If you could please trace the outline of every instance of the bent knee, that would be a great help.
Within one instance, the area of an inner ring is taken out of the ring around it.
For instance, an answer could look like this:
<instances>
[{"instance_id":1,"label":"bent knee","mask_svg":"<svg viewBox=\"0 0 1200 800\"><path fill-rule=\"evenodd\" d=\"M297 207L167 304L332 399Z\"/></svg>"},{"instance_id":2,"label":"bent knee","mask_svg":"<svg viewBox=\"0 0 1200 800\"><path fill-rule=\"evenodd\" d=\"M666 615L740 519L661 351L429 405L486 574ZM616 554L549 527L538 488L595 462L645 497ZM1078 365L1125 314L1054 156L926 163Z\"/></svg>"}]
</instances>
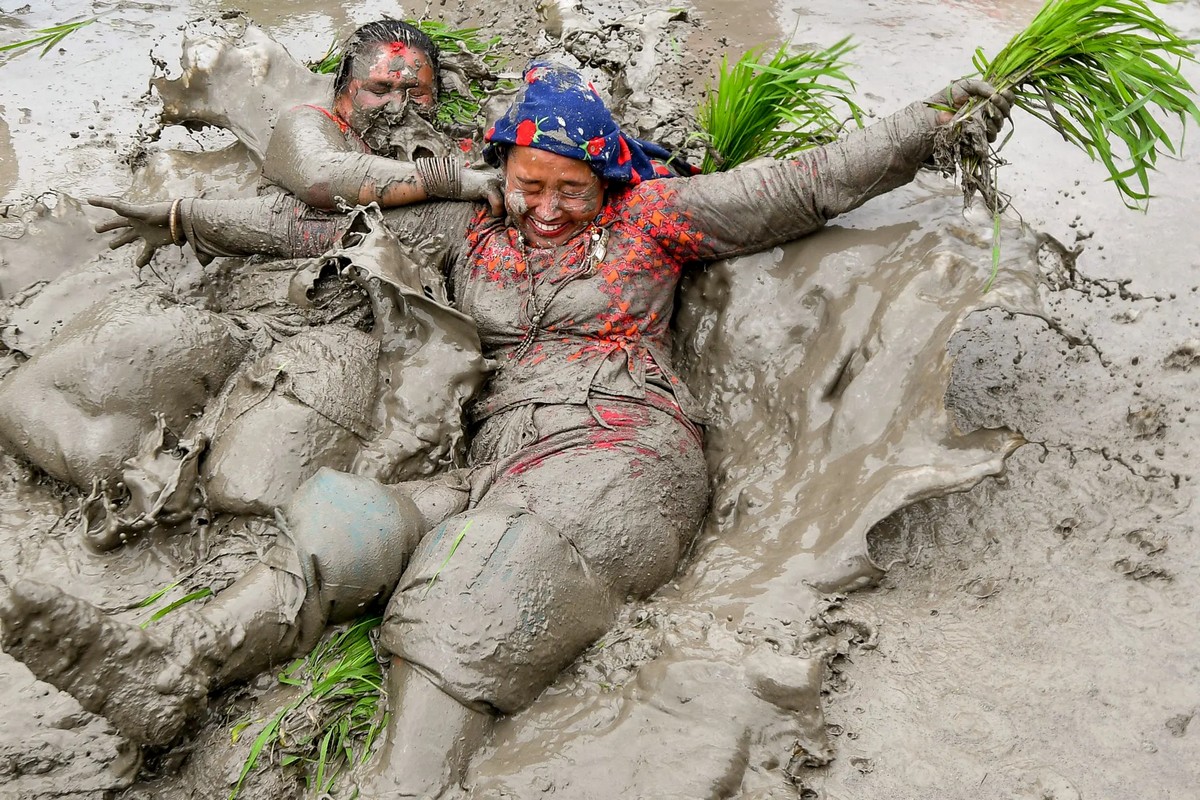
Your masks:
<instances>
[{"instance_id":1,"label":"bent knee","mask_svg":"<svg viewBox=\"0 0 1200 800\"><path fill-rule=\"evenodd\" d=\"M545 519L515 506L497 505L452 517L423 540L388 607L382 641L395 654L422 667L445 690L466 704L490 706L508 713L527 705L560 671L609 627L619 605L603 581L597 578L570 540Z\"/></svg>"}]
</instances>

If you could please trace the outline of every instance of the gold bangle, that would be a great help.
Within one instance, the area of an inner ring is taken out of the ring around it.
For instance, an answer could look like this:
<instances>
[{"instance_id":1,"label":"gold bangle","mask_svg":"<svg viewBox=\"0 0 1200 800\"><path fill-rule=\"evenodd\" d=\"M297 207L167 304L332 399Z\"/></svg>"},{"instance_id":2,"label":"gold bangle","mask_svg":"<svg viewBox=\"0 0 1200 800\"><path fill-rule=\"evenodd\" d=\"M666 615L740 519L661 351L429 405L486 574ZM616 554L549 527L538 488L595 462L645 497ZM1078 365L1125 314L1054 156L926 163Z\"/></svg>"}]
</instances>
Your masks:
<instances>
[{"instance_id":1,"label":"gold bangle","mask_svg":"<svg viewBox=\"0 0 1200 800\"><path fill-rule=\"evenodd\" d=\"M178 198L173 201L169 211L168 219L169 223L169 230L173 243L178 246L183 247L187 242L186 237L183 233L180 225L179 214L180 206L184 199Z\"/></svg>"}]
</instances>

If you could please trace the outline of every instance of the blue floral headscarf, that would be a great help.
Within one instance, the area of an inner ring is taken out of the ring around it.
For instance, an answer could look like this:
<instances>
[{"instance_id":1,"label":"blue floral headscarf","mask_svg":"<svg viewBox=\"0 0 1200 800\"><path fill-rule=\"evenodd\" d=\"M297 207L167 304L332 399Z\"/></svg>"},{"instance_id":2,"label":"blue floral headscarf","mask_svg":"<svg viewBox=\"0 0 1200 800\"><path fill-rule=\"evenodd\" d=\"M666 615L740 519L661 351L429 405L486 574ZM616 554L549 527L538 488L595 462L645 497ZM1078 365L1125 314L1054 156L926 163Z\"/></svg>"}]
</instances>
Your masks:
<instances>
[{"instance_id":1,"label":"blue floral headscarf","mask_svg":"<svg viewBox=\"0 0 1200 800\"><path fill-rule=\"evenodd\" d=\"M624 135L594 87L578 72L565 66L543 61L530 62L524 74L524 82L508 112L485 133L484 157L490 165L499 166L498 145L512 145L532 147L588 163L599 176L609 181L636 184L648 179L677 176L671 167L691 174L695 169L672 156L664 147Z\"/></svg>"}]
</instances>

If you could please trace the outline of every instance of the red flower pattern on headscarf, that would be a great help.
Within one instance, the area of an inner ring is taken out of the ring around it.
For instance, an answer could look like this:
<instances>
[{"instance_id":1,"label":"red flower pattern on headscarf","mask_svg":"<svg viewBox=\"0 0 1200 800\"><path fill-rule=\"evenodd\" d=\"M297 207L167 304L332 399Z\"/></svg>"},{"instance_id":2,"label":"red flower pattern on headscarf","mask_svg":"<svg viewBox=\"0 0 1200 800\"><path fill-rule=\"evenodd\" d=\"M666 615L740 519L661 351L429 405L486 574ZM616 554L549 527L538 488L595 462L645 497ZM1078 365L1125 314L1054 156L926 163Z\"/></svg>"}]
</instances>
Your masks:
<instances>
[{"instance_id":1,"label":"red flower pattern on headscarf","mask_svg":"<svg viewBox=\"0 0 1200 800\"><path fill-rule=\"evenodd\" d=\"M623 134L618 136L619 151L617 159L618 163L623 165L631 160L632 156L627 142Z\"/></svg>"},{"instance_id":2,"label":"red flower pattern on headscarf","mask_svg":"<svg viewBox=\"0 0 1200 800\"><path fill-rule=\"evenodd\" d=\"M516 131L516 144L519 146L529 146L534 140L538 131L536 123L530 119L524 119L518 125Z\"/></svg>"},{"instance_id":3,"label":"red flower pattern on headscarf","mask_svg":"<svg viewBox=\"0 0 1200 800\"><path fill-rule=\"evenodd\" d=\"M586 146L586 150L589 155L594 157L602 154L604 150L606 142L604 137L600 136L590 139Z\"/></svg>"}]
</instances>

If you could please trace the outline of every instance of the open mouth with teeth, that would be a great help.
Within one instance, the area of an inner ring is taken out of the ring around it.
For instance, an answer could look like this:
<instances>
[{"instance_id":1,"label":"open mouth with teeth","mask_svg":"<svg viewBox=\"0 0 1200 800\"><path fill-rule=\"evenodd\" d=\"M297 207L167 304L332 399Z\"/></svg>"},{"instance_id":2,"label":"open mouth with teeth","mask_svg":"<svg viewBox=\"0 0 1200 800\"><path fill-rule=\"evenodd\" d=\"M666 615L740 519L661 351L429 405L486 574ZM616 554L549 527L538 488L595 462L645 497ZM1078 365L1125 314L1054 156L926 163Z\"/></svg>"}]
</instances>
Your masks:
<instances>
[{"instance_id":1,"label":"open mouth with teeth","mask_svg":"<svg viewBox=\"0 0 1200 800\"><path fill-rule=\"evenodd\" d=\"M531 216L527 218L527 222L530 232L542 238L551 239L558 237L567 232L571 227L571 223L569 220L554 224L546 223Z\"/></svg>"}]
</instances>

